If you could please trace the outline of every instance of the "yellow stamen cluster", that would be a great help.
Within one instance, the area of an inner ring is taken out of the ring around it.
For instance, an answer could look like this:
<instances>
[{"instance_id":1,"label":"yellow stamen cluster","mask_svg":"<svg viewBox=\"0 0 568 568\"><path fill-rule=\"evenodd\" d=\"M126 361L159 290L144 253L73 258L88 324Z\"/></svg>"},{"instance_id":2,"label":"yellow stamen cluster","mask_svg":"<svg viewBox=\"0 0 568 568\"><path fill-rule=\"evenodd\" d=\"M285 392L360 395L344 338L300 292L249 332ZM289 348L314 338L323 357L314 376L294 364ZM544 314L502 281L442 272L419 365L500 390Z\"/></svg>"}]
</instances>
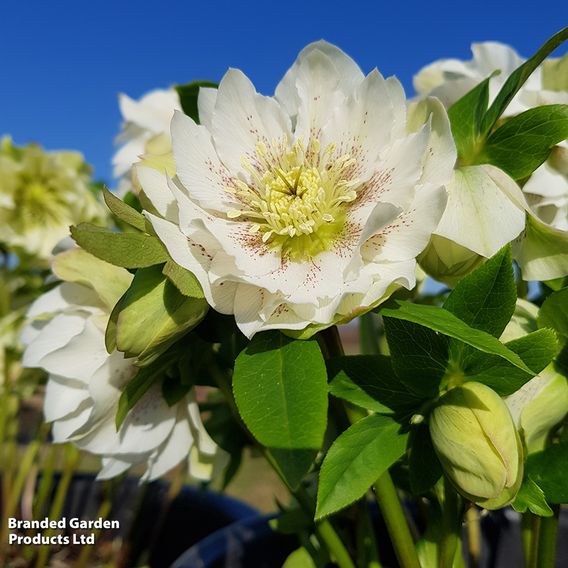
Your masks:
<instances>
[{"instance_id":1,"label":"yellow stamen cluster","mask_svg":"<svg viewBox=\"0 0 568 568\"><path fill-rule=\"evenodd\" d=\"M261 233L263 242L284 251L294 258L307 258L330 248L344 224L346 206L357 198L355 189L359 182L351 174L355 161L348 154L336 156L334 145L328 145L321 152L318 140L312 140L306 149L299 140L289 148L286 140L273 143L269 149L262 143L257 144L254 161L243 158L243 165L250 177L248 182L238 179L233 179L233 186L226 189L235 195L241 207L228 212L228 217L245 219L251 223L251 233Z\"/></svg>"}]
</instances>

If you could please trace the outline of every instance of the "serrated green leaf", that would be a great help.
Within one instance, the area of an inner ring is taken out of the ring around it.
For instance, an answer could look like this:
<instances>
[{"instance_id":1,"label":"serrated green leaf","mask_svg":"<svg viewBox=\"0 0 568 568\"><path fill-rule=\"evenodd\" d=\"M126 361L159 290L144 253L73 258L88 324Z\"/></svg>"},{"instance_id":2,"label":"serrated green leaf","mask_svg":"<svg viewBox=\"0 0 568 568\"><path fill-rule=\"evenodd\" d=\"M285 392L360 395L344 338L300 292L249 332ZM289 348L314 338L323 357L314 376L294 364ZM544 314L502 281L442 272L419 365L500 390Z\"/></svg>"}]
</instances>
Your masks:
<instances>
[{"instance_id":1,"label":"serrated green leaf","mask_svg":"<svg viewBox=\"0 0 568 568\"><path fill-rule=\"evenodd\" d=\"M190 298L181 294L173 284L163 275L161 265L137 270L131 285L121 302L120 310L116 319L116 344L118 349L130 357L137 357L137 364L143 366L152 362L182 336L198 324L204 317L208 309L207 303L204 299Z\"/></svg>"},{"instance_id":2,"label":"serrated green leaf","mask_svg":"<svg viewBox=\"0 0 568 568\"><path fill-rule=\"evenodd\" d=\"M476 163L487 163L495 165L507 173L515 180L522 180L531 175L541 164L545 162L554 146L568 137L568 105L544 105L528 110L507 120L504 124L491 134L485 143L482 151L476 159Z\"/></svg>"},{"instance_id":3,"label":"serrated green leaf","mask_svg":"<svg viewBox=\"0 0 568 568\"><path fill-rule=\"evenodd\" d=\"M400 380L412 393L422 398L435 398L438 394L441 380L445 373L448 360L448 338L426 327L404 320L384 317L385 330L391 356L393 369Z\"/></svg>"},{"instance_id":4,"label":"serrated green leaf","mask_svg":"<svg viewBox=\"0 0 568 568\"><path fill-rule=\"evenodd\" d=\"M499 357L480 353L471 354L464 369L465 380L480 382L490 387L501 396L511 395L519 389L533 377L544 369L554 358L558 351L558 345L555 334L551 330L541 329L506 343L506 347L519 356L532 371L529 374Z\"/></svg>"},{"instance_id":5,"label":"serrated green leaf","mask_svg":"<svg viewBox=\"0 0 568 568\"><path fill-rule=\"evenodd\" d=\"M317 450L293 450L272 448L267 450L279 472L290 488L294 491L298 488L302 480L310 469L317 455Z\"/></svg>"},{"instance_id":6,"label":"serrated green leaf","mask_svg":"<svg viewBox=\"0 0 568 568\"><path fill-rule=\"evenodd\" d=\"M316 520L330 515L351 504L363 496L377 479L405 453L407 438L407 434L400 433L400 425L388 416L374 414L359 420L337 438L329 450L322 465L319 481L316 515Z\"/></svg>"},{"instance_id":7,"label":"serrated green leaf","mask_svg":"<svg viewBox=\"0 0 568 568\"><path fill-rule=\"evenodd\" d=\"M411 414L422 405L423 399L410 391L407 387L395 374L389 357L378 355L355 355L334 358L328 361L329 376L331 380L330 387L330 393L357 406L379 413L393 413L404 416Z\"/></svg>"},{"instance_id":8,"label":"serrated green leaf","mask_svg":"<svg viewBox=\"0 0 568 568\"><path fill-rule=\"evenodd\" d=\"M565 474L568 470L568 441L561 442L550 446L543 451L529 455L526 464L526 476L531 478L543 490L547 503L564 504L568 503L568 475Z\"/></svg>"},{"instance_id":9,"label":"serrated green leaf","mask_svg":"<svg viewBox=\"0 0 568 568\"><path fill-rule=\"evenodd\" d=\"M520 513L525 513L529 510L536 515L543 517L549 517L553 515L553 512L547 502L543 491L530 477L526 476L523 481L515 500L512 504L513 509Z\"/></svg>"},{"instance_id":10,"label":"serrated green leaf","mask_svg":"<svg viewBox=\"0 0 568 568\"><path fill-rule=\"evenodd\" d=\"M442 306L468 325L497 337L501 335L513 315L517 296L510 246L507 246L470 274L461 279Z\"/></svg>"},{"instance_id":11,"label":"serrated green leaf","mask_svg":"<svg viewBox=\"0 0 568 568\"><path fill-rule=\"evenodd\" d=\"M106 186L104 186L103 191L104 200L107 206L116 217L129 225L141 231L145 231L146 223L144 216L135 209L110 192Z\"/></svg>"},{"instance_id":12,"label":"serrated green leaf","mask_svg":"<svg viewBox=\"0 0 568 568\"><path fill-rule=\"evenodd\" d=\"M503 113L516 94L534 71L546 58L551 53L559 46L568 39L568 26L553 36L529 59L520 66L512 73L504 84L494 101L485 115L482 124L482 133L488 133Z\"/></svg>"},{"instance_id":13,"label":"serrated green leaf","mask_svg":"<svg viewBox=\"0 0 568 568\"><path fill-rule=\"evenodd\" d=\"M71 236L79 246L98 258L114 265L126 268L142 268L163 263L169 259L167 251L156 237L142 233L129 232L121 233L112 231L86 223L82 223L77 226L71 227Z\"/></svg>"},{"instance_id":14,"label":"serrated green leaf","mask_svg":"<svg viewBox=\"0 0 568 568\"><path fill-rule=\"evenodd\" d=\"M233 390L239 411L246 425L258 441L266 447L284 449L319 449L323 441L327 418L327 375L324 360L316 340L293 340L278 332L265 332L255 335L249 344L237 357L233 377Z\"/></svg>"},{"instance_id":15,"label":"serrated green leaf","mask_svg":"<svg viewBox=\"0 0 568 568\"><path fill-rule=\"evenodd\" d=\"M487 110L489 93L489 81L491 77L488 77L452 105L448 110L448 115L457 149L459 158L468 162L477 152L478 141L482 118Z\"/></svg>"},{"instance_id":16,"label":"serrated green leaf","mask_svg":"<svg viewBox=\"0 0 568 568\"><path fill-rule=\"evenodd\" d=\"M171 260L168 260L165 264L162 272L176 287L183 295L199 299L204 298L204 295L200 284L196 277L190 272Z\"/></svg>"},{"instance_id":17,"label":"serrated green leaf","mask_svg":"<svg viewBox=\"0 0 568 568\"><path fill-rule=\"evenodd\" d=\"M538 323L539 327L546 327L554 329L564 341L568 341L568 288L564 288L549 295L540 308L538 316Z\"/></svg>"},{"instance_id":18,"label":"serrated green leaf","mask_svg":"<svg viewBox=\"0 0 568 568\"><path fill-rule=\"evenodd\" d=\"M218 85L214 82L204 80L200 81L195 81L181 85L175 86L179 97L181 106L185 114L193 119L199 125L198 106L197 102L199 90L200 87L207 87L216 88Z\"/></svg>"},{"instance_id":19,"label":"serrated green leaf","mask_svg":"<svg viewBox=\"0 0 568 568\"><path fill-rule=\"evenodd\" d=\"M482 352L496 355L508 361L517 367L529 373L532 372L517 354L511 351L497 339L488 333L470 327L446 309L433 306L414 304L407 302L396 301L397 307L393 309L384 309L380 312L385 316L413 322L458 340Z\"/></svg>"}]
</instances>

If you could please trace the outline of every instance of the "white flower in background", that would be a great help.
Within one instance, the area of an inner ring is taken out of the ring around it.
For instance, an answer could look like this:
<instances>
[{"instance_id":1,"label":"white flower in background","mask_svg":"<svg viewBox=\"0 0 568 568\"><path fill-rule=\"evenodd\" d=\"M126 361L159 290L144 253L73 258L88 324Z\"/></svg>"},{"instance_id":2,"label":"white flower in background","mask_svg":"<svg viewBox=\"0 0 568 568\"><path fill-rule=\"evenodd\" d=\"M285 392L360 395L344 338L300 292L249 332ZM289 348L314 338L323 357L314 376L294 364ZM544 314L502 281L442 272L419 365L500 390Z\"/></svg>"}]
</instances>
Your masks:
<instances>
[{"instance_id":1,"label":"white flower in background","mask_svg":"<svg viewBox=\"0 0 568 568\"><path fill-rule=\"evenodd\" d=\"M511 73L525 61L512 47L497 42L472 43L473 59L468 61L453 59L445 59L437 61L423 68L414 78L414 86L417 93L424 96L434 96L440 99L446 107L450 106L482 81L499 69L500 73L491 79L489 85L489 102L491 103ZM504 116L512 116L534 107L549 104L568 104L568 93L546 88L542 68L538 67L531 75L505 111Z\"/></svg>"},{"instance_id":2,"label":"white flower in background","mask_svg":"<svg viewBox=\"0 0 568 568\"><path fill-rule=\"evenodd\" d=\"M53 268L57 275L67 280L42 296L31 307L27 316L32 319L24 329L21 339L26 347L23 358L24 367L41 367L49 374L44 409L46 421L53 424L53 438L56 443L72 442L80 448L102 456L103 466L98 478L113 477L136 465L145 466L144 480L156 479L188 457L190 474L199 479L209 479L219 450L203 427L193 391L186 395L176 404L170 407L163 398L160 384L151 387L129 413L117 433L115 423L118 402L123 388L136 375L138 368L120 352L106 353L104 336L111 309L131 283L132 275L125 270L96 259L81 249L74 249L56 257Z\"/></svg>"},{"instance_id":3,"label":"white flower in background","mask_svg":"<svg viewBox=\"0 0 568 568\"><path fill-rule=\"evenodd\" d=\"M97 199L91 187L91 170L80 153L71 151L46 151L38 145L32 144L20 147L14 145L8 136L0 140L0 243L12 251L19 252L23 251L40 259L48 259L54 246L69 233L69 226L80 222L103 221L107 211Z\"/></svg>"},{"instance_id":4,"label":"white flower in background","mask_svg":"<svg viewBox=\"0 0 568 568\"><path fill-rule=\"evenodd\" d=\"M549 160L535 171L521 190L514 181L491 166L484 165L460 168L448 190L449 196L447 209L433 238L421 260L422 265L429 274L451 285L485 258L493 256L502 246L521 235L515 246L515 257L521 268L525 280L546 280L568 275L568 148L565 142L554 149ZM437 61L421 70L413 81L419 95L437 96L447 108L498 69L501 73L491 78L489 85L490 104L511 73L525 61L509 46L493 42L472 44L473 59L465 62L455 59ZM534 107L549 104L568 104L568 83L566 61L549 59L532 74L506 109L503 117L510 117Z\"/></svg>"},{"instance_id":5,"label":"white flower in background","mask_svg":"<svg viewBox=\"0 0 568 568\"><path fill-rule=\"evenodd\" d=\"M357 65L339 49L323 41L306 46L278 86L274 97L261 96L242 72L230 69L216 89L200 90L198 102L201 126L180 112L172 120L172 143L177 175L173 180L151 168L137 167L139 183L159 215L146 214L174 260L196 275L210 304L221 313L234 314L239 328L249 337L258 331L276 328L309 331L349 319L386 299L397 287L414 287L416 259L440 219L446 200L444 184L449 180L456 156L445 110L435 99L407 108L403 88L395 78L384 79L376 70L365 77Z\"/></svg>"},{"instance_id":6,"label":"white flower in background","mask_svg":"<svg viewBox=\"0 0 568 568\"><path fill-rule=\"evenodd\" d=\"M119 104L123 120L122 130L116 141L123 145L115 154L113 158L114 177L123 177L121 192L130 189L131 182L125 174L129 174L134 163L142 161L148 165L173 175L173 163L171 152L170 121L175 110L181 110L179 96L174 88L164 90L154 90L146 94L138 100L134 100L123 93L119 97Z\"/></svg>"}]
</instances>

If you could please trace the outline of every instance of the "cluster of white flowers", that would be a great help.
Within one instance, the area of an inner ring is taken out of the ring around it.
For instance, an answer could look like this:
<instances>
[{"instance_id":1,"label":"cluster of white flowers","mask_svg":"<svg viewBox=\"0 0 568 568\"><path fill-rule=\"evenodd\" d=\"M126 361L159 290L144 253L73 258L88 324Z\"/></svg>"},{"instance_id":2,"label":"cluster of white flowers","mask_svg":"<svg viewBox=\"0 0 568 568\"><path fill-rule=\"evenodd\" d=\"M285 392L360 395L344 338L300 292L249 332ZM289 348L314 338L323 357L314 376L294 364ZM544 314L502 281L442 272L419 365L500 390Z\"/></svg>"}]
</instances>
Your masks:
<instances>
[{"instance_id":1,"label":"cluster of white flowers","mask_svg":"<svg viewBox=\"0 0 568 568\"><path fill-rule=\"evenodd\" d=\"M29 310L30 322L23 331L21 339L26 347L23 364L28 367L40 367L49 374L45 402L45 419L52 424L53 441L58 443L70 441L80 448L102 456L103 468L99 474L100 479L116 476L133 466L145 466L144 480L156 479L189 456L189 474L198 479L209 479L219 458L219 449L204 429L193 390L184 396L176 405L169 406L164 399L159 382L151 387L128 414L117 432L115 421L119 399L123 389L139 370L131 360L116 350L109 355L105 346L105 331L112 308L130 284L132 276L124 269L104 263L79 248L57 255L53 265L54 272L64 278L73 275L72 281L62 283L38 299Z\"/></svg>"},{"instance_id":2,"label":"cluster of white flowers","mask_svg":"<svg viewBox=\"0 0 568 568\"><path fill-rule=\"evenodd\" d=\"M522 188L501 170L489 165L456 168L456 151L445 109L496 69L502 72L490 80L491 101L508 76L523 60L509 47L492 43L473 45L473 61L446 60L429 65L414 79L420 98L409 103L397 78L384 79L376 69L365 76L353 60L335 46L319 41L304 48L271 97L260 95L243 72L229 69L217 89L201 89L198 96L199 124L182 113L176 90L155 91L136 101L121 95L120 105L125 121L120 139L124 144L114 157L115 174L125 179L128 172L153 209L145 215L173 260L196 276L211 307L224 314L234 314L237 325L248 338L263 330L280 329L304 338L327 326L348 321L385 301L397 288L414 288L418 256L431 273L444 273L447 281L460 276L524 233L527 213L549 229L568 235L568 146L560 146ZM220 452L203 428L192 392L172 407L167 405L158 386L152 387L129 414L117 433L114 422L120 392L138 370L122 353L105 351L104 332L112 308L133 277L126 271L89 258L89 262L115 283L100 285L101 277L64 282L38 300L29 313L34 319L24 331L25 365L43 367L49 374L45 411L56 441L71 440L80 447L103 456L102 478L117 475L132 465L145 464L147 479L158 477L191 453L190 470L196 477L207 478ZM544 103L568 102L568 93L546 89L539 68L507 108L506 117ZM537 268L553 278L558 266L521 247L518 257L530 277ZM54 266L55 274L66 255L84 254L75 250L61 256Z\"/></svg>"}]
</instances>

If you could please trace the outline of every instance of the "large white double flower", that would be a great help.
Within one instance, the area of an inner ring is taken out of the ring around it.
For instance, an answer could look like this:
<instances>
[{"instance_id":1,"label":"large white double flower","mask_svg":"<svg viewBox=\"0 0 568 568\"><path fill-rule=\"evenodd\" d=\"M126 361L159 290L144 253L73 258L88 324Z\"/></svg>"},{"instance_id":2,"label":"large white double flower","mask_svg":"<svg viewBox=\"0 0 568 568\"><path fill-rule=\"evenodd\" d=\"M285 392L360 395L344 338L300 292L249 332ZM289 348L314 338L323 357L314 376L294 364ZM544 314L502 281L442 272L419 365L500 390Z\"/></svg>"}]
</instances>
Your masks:
<instances>
[{"instance_id":1,"label":"large white double flower","mask_svg":"<svg viewBox=\"0 0 568 568\"><path fill-rule=\"evenodd\" d=\"M57 256L53 265L56 274L71 281L64 282L42 296L31 306L28 315L31 320L24 330L21 339L26 347L23 358L24 367L41 367L49 374L44 407L45 421L53 423L52 434L55 443L72 442L80 448L102 456L103 467L98 478L109 478L115 476L136 465L145 466L144 481L159 477L188 457L190 474L199 479L210 479L218 449L203 427L193 391L188 393L176 404L169 406L164 399L159 383L150 388L129 413L117 433L115 419L121 392L138 371L133 362L118 351L108 354L105 347L105 331L112 308L129 285L133 276L125 270L108 264L79 249L74 249Z\"/></svg>"},{"instance_id":2,"label":"large white double flower","mask_svg":"<svg viewBox=\"0 0 568 568\"><path fill-rule=\"evenodd\" d=\"M170 125L177 176L172 179L150 168L136 168L141 187L158 214L147 213L153 227L175 261L197 275L209 303L220 312L235 315L238 326L248 336L265 329L310 330L347 320L383 300L399 286L414 287L416 259L440 219L446 200L444 184L448 181L455 161L455 150L445 110L438 101L430 100L408 108L401 84L394 78L385 79L375 70L365 77L357 64L339 49L322 41L306 47L278 86L274 97L261 96L242 72L230 69L217 89L201 89L198 102L201 124L178 112Z\"/></svg>"}]
</instances>

